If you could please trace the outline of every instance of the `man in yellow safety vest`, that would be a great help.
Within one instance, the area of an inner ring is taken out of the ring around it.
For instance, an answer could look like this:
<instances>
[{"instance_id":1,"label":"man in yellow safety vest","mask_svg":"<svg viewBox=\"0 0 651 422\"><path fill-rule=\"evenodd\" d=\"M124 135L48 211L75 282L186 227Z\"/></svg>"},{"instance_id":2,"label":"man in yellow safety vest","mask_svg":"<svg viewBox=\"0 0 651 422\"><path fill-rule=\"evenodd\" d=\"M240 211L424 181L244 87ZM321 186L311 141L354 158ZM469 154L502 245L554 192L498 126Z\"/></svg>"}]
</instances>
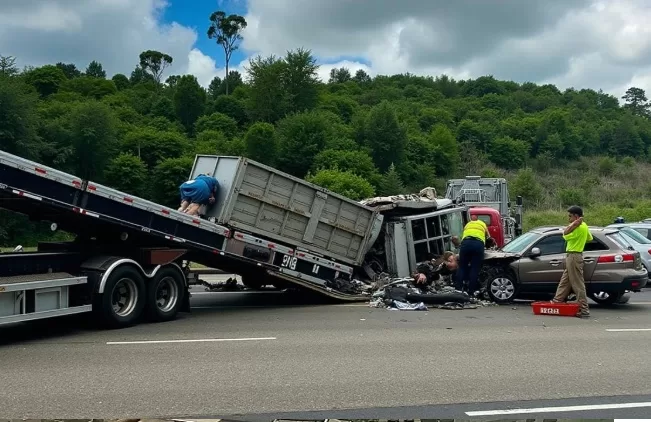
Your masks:
<instances>
[{"instance_id":1,"label":"man in yellow safety vest","mask_svg":"<svg viewBox=\"0 0 651 422\"><path fill-rule=\"evenodd\" d=\"M486 224L473 215L471 221L466 224L463 231L461 242L459 248L458 271L456 283L457 285L457 290L463 290L464 282L468 281L468 294L472 296L479 290L478 281L479 273L483 262L486 239L490 236Z\"/></svg>"}]
</instances>

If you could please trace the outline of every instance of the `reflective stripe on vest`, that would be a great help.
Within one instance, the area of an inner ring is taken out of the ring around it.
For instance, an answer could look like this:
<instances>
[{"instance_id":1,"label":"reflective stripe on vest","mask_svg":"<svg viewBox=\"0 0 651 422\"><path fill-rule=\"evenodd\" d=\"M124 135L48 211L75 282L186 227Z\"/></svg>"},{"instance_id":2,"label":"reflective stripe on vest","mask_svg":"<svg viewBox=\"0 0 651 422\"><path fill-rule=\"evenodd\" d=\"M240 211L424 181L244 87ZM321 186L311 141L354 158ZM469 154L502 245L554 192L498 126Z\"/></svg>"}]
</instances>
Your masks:
<instances>
[{"instance_id":1,"label":"reflective stripe on vest","mask_svg":"<svg viewBox=\"0 0 651 422\"><path fill-rule=\"evenodd\" d=\"M484 223L478 220L468 222L464 228L462 236L462 240L467 237L473 237L478 239L485 243L485 238L486 236L485 231L485 227L486 227Z\"/></svg>"}]
</instances>

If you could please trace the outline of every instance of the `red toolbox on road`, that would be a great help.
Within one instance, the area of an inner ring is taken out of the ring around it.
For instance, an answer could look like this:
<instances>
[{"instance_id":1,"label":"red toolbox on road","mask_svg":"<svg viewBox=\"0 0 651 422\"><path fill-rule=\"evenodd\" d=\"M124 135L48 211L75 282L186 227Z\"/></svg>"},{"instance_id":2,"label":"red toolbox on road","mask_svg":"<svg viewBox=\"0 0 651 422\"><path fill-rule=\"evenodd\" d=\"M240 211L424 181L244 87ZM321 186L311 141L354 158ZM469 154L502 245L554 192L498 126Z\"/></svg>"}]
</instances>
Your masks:
<instances>
[{"instance_id":1,"label":"red toolbox on road","mask_svg":"<svg viewBox=\"0 0 651 422\"><path fill-rule=\"evenodd\" d=\"M533 302L532 305L533 311L535 315L543 315L566 316L576 317L580 309L579 303L554 303L547 301L540 301L538 302Z\"/></svg>"}]
</instances>

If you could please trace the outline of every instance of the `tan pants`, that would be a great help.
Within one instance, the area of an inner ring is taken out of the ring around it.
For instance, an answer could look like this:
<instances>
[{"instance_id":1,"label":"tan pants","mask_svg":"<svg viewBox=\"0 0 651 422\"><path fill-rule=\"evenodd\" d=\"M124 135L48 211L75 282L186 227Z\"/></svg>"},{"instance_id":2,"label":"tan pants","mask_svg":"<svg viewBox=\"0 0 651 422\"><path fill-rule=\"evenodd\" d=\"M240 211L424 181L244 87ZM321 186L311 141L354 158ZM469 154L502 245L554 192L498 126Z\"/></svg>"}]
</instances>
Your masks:
<instances>
[{"instance_id":1,"label":"tan pants","mask_svg":"<svg viewBox=\"0 0 651 422\"><path fill-rule=\"evenodd\" d=\"M572 290L577 295L577 301L581 308L581 313L588 314L589 310L583 273L584 264L582 253L568 253L565 262L565 269L563 273L554 298L554 302L564 302Z\"/></svg>"}]
</instances>

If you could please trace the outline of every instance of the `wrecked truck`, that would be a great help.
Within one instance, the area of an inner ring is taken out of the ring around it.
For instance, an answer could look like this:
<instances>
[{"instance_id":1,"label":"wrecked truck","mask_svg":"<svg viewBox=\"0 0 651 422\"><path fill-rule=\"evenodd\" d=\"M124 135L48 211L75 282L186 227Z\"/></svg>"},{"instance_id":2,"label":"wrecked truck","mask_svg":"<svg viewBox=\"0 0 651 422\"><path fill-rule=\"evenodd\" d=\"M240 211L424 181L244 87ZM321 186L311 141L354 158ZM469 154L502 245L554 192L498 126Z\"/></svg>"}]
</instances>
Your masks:
<instances>
[{"instance_id":1,"label":"wrecked truck","mask_svg":"<svg viewBox=\"0 0 651 422\"><path fill-rule=\"evenodd\" d=\"M199 218L171 208L0 150L0 208L26 215L33 221L49 222L53 231L63 230L75 236L73 241L39 242L37 252L0 253L0 325L89 312L110 327L122 327L135 324L144 316L153 321L173 320L178 312L189 311L190 286L200 280L187 263L194 262L241 276L244 283L252 287L269 284L305 288L336 299L348 301L368 300L374 283L380 274L409 277L418 264L453 249L451 236L460 236L469 217L467 206L448 199L437 198L435 189L427 188L418 194L370 199L358 202L244 157L197 155L189 178L207 173L220 182L216 202Z\"/></svg>"}]
</instances>

